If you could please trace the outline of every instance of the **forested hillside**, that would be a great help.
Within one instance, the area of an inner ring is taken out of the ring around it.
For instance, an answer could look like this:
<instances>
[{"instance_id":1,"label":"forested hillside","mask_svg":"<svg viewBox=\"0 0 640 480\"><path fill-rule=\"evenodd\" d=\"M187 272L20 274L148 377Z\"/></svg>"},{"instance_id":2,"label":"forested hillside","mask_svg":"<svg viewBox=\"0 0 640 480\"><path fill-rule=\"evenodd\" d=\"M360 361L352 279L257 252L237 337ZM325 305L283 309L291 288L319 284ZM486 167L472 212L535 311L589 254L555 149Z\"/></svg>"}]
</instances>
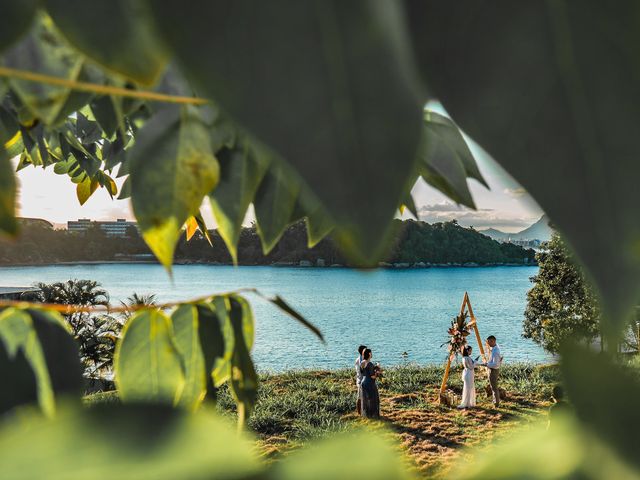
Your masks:
<instances>
[{"instance_id":1,"label":"forested hillside","mask_svg":"<svg viewBox=\"0 0 640 480\"><path fill-rule=\"evenodd\" d=\"M396 221L397 232L394 246L388 256L388 263L413 264L417 263L432 264L534 264L534 251L510 244L501 244L472 229L462 227L455 222L429 224L417 221ZM127 238L108 237L98 227L83 233L72 233L65 230L55 230L39 224L25 224L18 240L14 242L0 241L0 264L34 264L81 261L95 261L140 260L142 255L151 253L135 229L131 228ZM263 255L260 240L254 226L242 230L238 247L239 263L247 265L298 264L302 261L314 264L343 265L347 263L330 237L322 241L312 249L308 249L305 223L299 221L288 228L276 246L267 256ZM188 242L183 237L176 251L176 262L220 263L229 264L231 260L224 243L216 231L211 230L212 247L199 232Z\"/></svg>"}]
</instances>

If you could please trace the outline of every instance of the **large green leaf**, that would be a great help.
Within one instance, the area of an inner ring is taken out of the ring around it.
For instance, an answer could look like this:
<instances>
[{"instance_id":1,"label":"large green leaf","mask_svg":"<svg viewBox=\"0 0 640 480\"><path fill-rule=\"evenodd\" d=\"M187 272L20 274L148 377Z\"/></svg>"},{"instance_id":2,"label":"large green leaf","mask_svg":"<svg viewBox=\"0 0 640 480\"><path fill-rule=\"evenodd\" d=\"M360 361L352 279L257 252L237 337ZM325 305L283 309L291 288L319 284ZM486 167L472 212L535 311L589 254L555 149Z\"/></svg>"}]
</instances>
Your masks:
<instances>
[{"instance_id":1,"label":"large green leaf","mask_svg":"<svg viewBox=\"0 0 640 480\"><path fill-rule=\"evenodd\" d=\"M458 125L484 148L530 192L578 254L602 294L607 313L605 328L610 332L622 327L627 313L640 296L640 221L636 179L640 174L636 133L640 128L640 84L637 73L640 65L636 47L640 40L640 3L630 0L611 2L587 1L513 2L509 0L465 0L452 2L444 0L407 0L408 16L425 80Z\"/></svg>"},{"instance_id":2,"label":"large green leaf","mask_svg":"<svg viewBox=\"0 0 640 480\"><path fill-rule=\"evenodd\" d=\"M25 413L0 425L0 460L3 478L66 480L71 479L145 479L162 480L210 478L232 480L256 478L262 467L256 456L252 440L236 431L225 419L205 410L189 414L165 406L149 405L99 405L86 409L64 409L51 421L37 415Z\"/></svg>"},{"instance_id":3,"label":"large green leaf","mask_svg":"<svg viewBox=\"0 0 640 480\"><path fill-rule=\"evenodd\" d=\"M235 348L235 336L233 327L230 318L226 298L222 296L216 296L212 302L211 308L215 309L216 315L218 319L223 337L224 350L223 355L215 359L212 373L212 377L215 387L219 387L224 383L228 381L231 376L231 364Z\"/></svg>"},{"instance_id":4,"label":"large green leaf","mask_svg":"<svg viewBox=\"0 0 640 480\"><path fill-rule=\"evenodd\" d=\"M544 426L511 431L508 436L495 443L490 450L474 448L467 450L466 462L457 462L448 477L463 480L499 480L522 479L534 480L567 479L602 479L606 478L631 479L637 478L638 472L611 451L607 445L589 431L579 426L576 421L566 416L562 418L554 418L553 423L547 430Z\"/></svg>"},{"instance_id":5,"label":"large green leaf","mask_svg":"<svg viewBox=\"0 0 640 480\"><path fill-rule=\"evenodd\" d=\"M196 305L186 304L178 307L171 316L175 338L175 345L183 360L185 381L180 397L179 403L187 409L195 410L203 400L206 392L206 374L204 357L199 336L199 317Z\"/></svg>"},{"instance_id":6,"label":"large green leaf","mask_svg":"<svg viewBox=\"0 0 640 480\"><path fill-rule=\"evenodd\" d=\"M237 245L245 216L248 208L268 167L268 161L265 156L258 155L247 146L241 143L230 149L225 147L215 153L220 165L220 181L210 196L212 208L218 227L218 232L225 242L234 262L237 262Z\"/></svg>"},{"instance_id":7,"label":"large green leaf","mask_svg":"<svg viewBox=\"0 0 640 480\"><path fill-rule=\"evenodd\" d=\"M224 326L225 316L220 314L212 303L201 303L196 305L199 322L198 327L199 340L204 357L204 366L206 373L206 387L207 393L213 400L216 393L215 388L220 385L216 381L216 368L225 358L225 350L229 347L226 342L230 341L224 331ZM230 347L233 348L232 342Z\"/></svg>"},{"instance_id":8,"label":"large green leaf","mask_svg":"<svg viewBox=\"0 0 640 480\"><path fill-rule=\"evenodd\" d=\"M16 208L16 183L14 169L4 147L4 142L0 134L0 230L11 235L15 235L18 230L18 225L15 218Z\"/></svg>"},{"instance_id":9,"label":"large green leaf","mask_svg":"<svg viewBox=\"0 0 640 480\"><path fill-rule=\"evenodd\" d=\"M218 103L232 116L292 165L317 195L343 232L344 245L361 263L376 264L385 235L414 167L421 127L420 118L424 98L419 93L405 36L402 14L398 2L391 0L318 0L314 1L278 0L268 2L209 0L192 1L187 10L179 1L152 0L150 4L162 35L174 52L186 75L202 93Z\"/></svg>"},{"instance_id":10,"label":"large green leaf","mask_svg":"<svg viewBox=\"0 0 640 480\"><path fill-rule=\"evenodd\" d=\"M0 341L0 375L3 380L3 391L0 397L0 416L16 407L27 404L38 402L37 380L34 372L29 362L23 349L17 349L12 355L8 350L3 341Z\"/></svg>"},{"instance_id":11,"label":"large green leaf","mask_svg":"<svg viewBox=\"0 0 640 480\"><path fill-rule=\"evenodd\" d=\"M637 406L637 400L640 396L640 382L637 371L624 367L606 354L597 354L584 348L574 346L565 348L562 352L562 368L567 388L579 419L600 435L609 446L613 447L629 461L640 468L640 459L637 454L637 443L635 434L640 426L640 412Z\"/></svg>"},{"instance_id":12,"label":"large green leaf","mask_svg":"<svg viewBox=\"0 0 640 480\"><path fill-rule=\"evenodd\" d=\"M234 351L231 363L231 377L230 382L231 392L237 403L239 423L243 425L253 409L257 400L258 378L250 353L253 342L254 327L251 309L247 301L241 297L233 295L228 298L229 305L228 310L234 334Z\"/></svg>"},{"instance_id":13,"label":"large green leaf","mask_svg":"<svg viewBox=\"0 0 640 480\"><path fill-rule=\"evenodd\" d=\"M407 469L403 456L391 442L378 432L363 431L355 434L351 433L328 439L287 456L286 460L275 464L269 478L280 480L292 480L303 479L307 480L336 479L399 480L408 480L414 478Z\"/></svg>"},{"instance_id":14,"label":"large green leaf","mask_svg":"<svg viewBox=\"0 0 640 480\"><path fill-rule=\"evenodd\" d=\"M126 323L114 354L114 365L115 381L121 399L126 402L146 401L156 403L174 404L178 401L185 384L185 371L180 353L175 342L171 319L160 311L153 309L139 311Z\"/></svg>"},{"instance_id":15,"label":"large green leaf","mask_svg":"<svg viewBox=\"0 0 640 480\"><path fill-rule=\"evenodd\" d=\"M30 308L28 311L43 353L51 382L51 386L56 396L64 396L78 400L81 396L83 387L82 368L78 346L71 334L69 326L58 312L42 309Z\"/></svg>"},{"instance_id":16,"label":"large green leaf","mask_svg":"<svg viewBox=\"0 0 640 480\"><path fill-rule=\"evenodd\" d=\"M429 110L424 111L424 136L419 155L419 172L425 181L456 201L471 208L476 208L467 184L467 176L477 179L486 186L486 183L479 171L474 158L457 126L448 118Z\"/></svg>"},{"instance_id":17,"label":"large green leaf","mask_svg":"<svg viewBox=\"0 0 640 480\"><path fill-rule=\"evenodd\" d=\"M49 373L47 368L46 361L42 348L32 324L31 318L26 311L13 308L9 308L0 313L0 340L9 359L13 359L17 368L23 371L21 357L27 361L36 387L36 399L44 413L50 416L55 413L55 401ZM24 398L21 400L34 400L34 398ZM20 394L17 390L12 394ZM22 380L28 380L28 376ZM8 400L3 399L3 403Z\"/></svg>"},{"instance_id":18,"label":"large green leaf","mask_svg":"<svg viewBox=\"0 0 640 480\"><path fill-rule=\"evenodd\" d=\"M254 200L254 204L257 228L261 241L264 254L269 253L277 243L291 221L291 217L295 207L300 187L298 183L280 163L274 163L261 183Z\"/></svg>"},{"instance_id":19,"label":"large green leaf","mask_svg":"<svg viewBox=\"0 0 640 480\"><path fill-rule=\"evenodd\" d=\"M41 18L32 28L30 34L4 53L2 60L2 64L8 67L35 72L70 80L76 80L82 70L83 61L80 56L65 46L53 30L47 18ZM58 119L58 115L68 99L71 90L67 87L12 78L8 79L13 90L32 115L46 124L54 124Z\"/></svg>"},{"instance_id":20,"label":"large green leaf","mask_svg":"<svg viewBox=\"0 0 640 480\"><path fill-rule=\"evenodd\" d=\"M164 266L170 269L176 244L180 236L181 229L188 218L198 213L204 196L210 192L218 182L219 168L217 160L212 153L207 129L195 108L170 106L161 110L145 124L136 137L136 143L129 152L132 206L144 238L151 249Z\"/></svg>"},{"instance_id":21,"label":"large green leaf","mask_svg":"<svg viewBox=\"0 0 640 480\"><path fill-rule=\"evenodd\" d=\"M47 10L64 36L77 48L89 57L111 70L140 83L150 85L158 79L166 64L167 56L160 41L155 37L146 12L145 2L138 0L105 0L90 2L79 0L44 0Z\"/></svg>"},{"instance_id":22,"label":"large green leaf","mask_svg":"<svg viewBox=\"0 0 640 480\"><path fill-rule=\"evenodd\" d=\"M0 52L15 41L27 31L34 17L37 8L38 0L22 0L18 1L12 0L0 0Z\"/></svg>"},{"instance_id":23,"label":"large green leaf","mask_svg":"<svg viewBox=\"0 0 640 480\"><path fill-rule=\"evenodd\" d=\"M29 364L36 382L38 403L45 414L51 416L56 412L56 395L70 395L79 398L82 382L78 349L61 317L55 313L37 309L25 310L14 308L9 308L0 313L0 338L9 357L13 359L23 356Z\"/></svg>"}]
</instances>

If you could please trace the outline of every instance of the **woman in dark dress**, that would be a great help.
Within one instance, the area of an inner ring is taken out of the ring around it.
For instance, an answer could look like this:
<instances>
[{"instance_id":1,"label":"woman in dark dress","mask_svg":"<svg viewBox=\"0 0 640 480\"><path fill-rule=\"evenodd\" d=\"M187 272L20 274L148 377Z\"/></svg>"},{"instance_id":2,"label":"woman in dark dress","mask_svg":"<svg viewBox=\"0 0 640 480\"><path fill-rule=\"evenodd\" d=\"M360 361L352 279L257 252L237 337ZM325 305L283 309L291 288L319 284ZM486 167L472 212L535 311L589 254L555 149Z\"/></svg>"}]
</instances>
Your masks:
<instances>
[{"instance_id":1,"label":"woman in dark dress","mask_svg":"<svg viewBox=\"0 0 640 480\"><path fill-rule=\"evenodd\" d=\"M363 351L363 361L361 365L362 374L363 378L361 386L362 396L362 416L369 418L380 418L380 406L378 389L376 383L376 379L380 371L371 361L372 355L372 351L368 348Z\"/></svg>"}]
</instances>

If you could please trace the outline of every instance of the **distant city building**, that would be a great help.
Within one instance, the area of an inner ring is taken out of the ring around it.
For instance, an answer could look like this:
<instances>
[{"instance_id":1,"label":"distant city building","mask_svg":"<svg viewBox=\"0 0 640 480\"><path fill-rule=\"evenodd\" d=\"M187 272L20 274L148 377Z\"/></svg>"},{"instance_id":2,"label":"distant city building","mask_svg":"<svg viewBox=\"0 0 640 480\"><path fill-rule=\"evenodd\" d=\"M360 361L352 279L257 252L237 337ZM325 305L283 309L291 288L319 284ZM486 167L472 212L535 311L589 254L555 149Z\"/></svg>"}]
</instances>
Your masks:
<instances>
[{"instance_id":1,"label":"distant city building","mask_svg":"<svg viewBox=\"0 0 640 480\"><path fill-rule=\"evenodd\" d=\"M137 223L129 221L125 219L118 219L115 221L93 221L89 219L79 219L76 221L67 221L67 227L70 232L85 232L94 226L101 228L107 236L116 237L127 237L127 230L131 227L137 228Z\"/></svg>"}]
</instances>

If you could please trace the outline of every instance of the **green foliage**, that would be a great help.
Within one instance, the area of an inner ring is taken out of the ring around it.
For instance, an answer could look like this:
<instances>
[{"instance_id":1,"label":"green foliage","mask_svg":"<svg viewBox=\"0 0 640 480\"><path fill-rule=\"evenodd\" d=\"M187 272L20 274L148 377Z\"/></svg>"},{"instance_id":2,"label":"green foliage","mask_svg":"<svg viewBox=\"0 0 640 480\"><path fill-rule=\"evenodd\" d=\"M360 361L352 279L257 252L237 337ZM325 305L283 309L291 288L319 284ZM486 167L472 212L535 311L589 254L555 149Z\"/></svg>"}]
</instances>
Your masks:
<instances>
[{"instance_id":1,"label":"green foliage","mask_svg":"<svg viewBox=\"0 0 640 480\"><path fill-rule=\"evenodd\" d=\"M90 479L125 478L150 479L201 478L252 479L262 468L252 449L250 440L247 436L239 434L224 420L205 410L190 415L165 406L151 405L99 405L89 409L63 408L53 420L47 420L32 412L26 412L18 419L4 422L0 427L0 461L3 466L3 474L8 478L39 478L60 479L79 478Z\"/></svg>"},{"instance_id":2,"label":"green foliage","mask_svg":"<svg viewBox=\"0 0 640 480\"><path fill-rule=\"evenodd\" d=\"M551 240L543 245L543 249L535 255L540 269L531 279L534 285L527 295L527 306L523 325L525 338L530 338L550 352L558 353L562 344L567 340L592 342L599 334L599 323L600 313L597 300L582 272L572 259L570 254L558 234L554 234Z\"/></svg>"}]
</instances>

